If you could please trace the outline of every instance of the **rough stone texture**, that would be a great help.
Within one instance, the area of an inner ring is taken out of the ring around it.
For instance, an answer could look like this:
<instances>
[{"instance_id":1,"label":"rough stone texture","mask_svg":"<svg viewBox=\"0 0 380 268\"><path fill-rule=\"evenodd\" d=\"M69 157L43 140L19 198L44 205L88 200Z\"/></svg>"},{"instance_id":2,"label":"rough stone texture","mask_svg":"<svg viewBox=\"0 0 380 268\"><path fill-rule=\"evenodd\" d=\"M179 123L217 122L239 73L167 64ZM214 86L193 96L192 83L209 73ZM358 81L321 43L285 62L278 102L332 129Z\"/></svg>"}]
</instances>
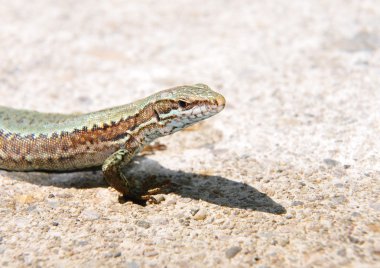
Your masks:
<instances>
[{"instance_id":1,"label":"rough stone texture","mask_svg":"<svg viewBox=\"0 0 380 268\"><path fill-rule=\"evenodd\" d=\"M63 174L0 172L0 266L23 266L88 267L99 266L134 267L281 267L379 267L380 258L380 6L378 1L313 0L273 1L201 1L124 1L118 0L94 1L0 0L0 105L56 112L85 112L129 102L158 90L182 84L205 83L224 94L228 103L224 112L197 127L160 140L168 149L140 159L135 171L140 176L154 176L172 181L171 193L165 194L158 204L144 207L129 202L119 203L116 192L105 185L100 171ZM225 254L235 247L242 250L234 256Z\"/></svg>"}]
</instances>

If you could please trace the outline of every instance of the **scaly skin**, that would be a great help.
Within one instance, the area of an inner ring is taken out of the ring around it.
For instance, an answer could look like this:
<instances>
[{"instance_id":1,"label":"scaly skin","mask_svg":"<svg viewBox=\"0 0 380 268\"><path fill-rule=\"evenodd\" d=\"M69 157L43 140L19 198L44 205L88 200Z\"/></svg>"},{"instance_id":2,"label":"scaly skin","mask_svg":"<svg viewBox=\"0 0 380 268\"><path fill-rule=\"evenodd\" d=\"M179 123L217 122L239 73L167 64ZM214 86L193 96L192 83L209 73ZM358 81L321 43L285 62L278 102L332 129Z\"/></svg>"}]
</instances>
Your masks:
<instances>
[{"instance_id":1,"label":"scaly skin","mask_svg":"<svg viewBox=\"0 0 380 268\"><path fill-rule=\"evenodd\" d=\"M113 187L126 196L136 199L141 199L148 191L140 182L124 176L121 172L121 167L129 162L143 147L159 137L171 134L193 124L216 114L224 108L225 100L223 96L213 91L206 85L198 84L193 86L181 86L161 91L148 97L129 104L99 111L80 115L71 115L44 113L34 111L18 110L0 106L0 169L20 171L38 170L55 171L66 171L101 166L106 180Z\"/></svg>"}]
</instances>

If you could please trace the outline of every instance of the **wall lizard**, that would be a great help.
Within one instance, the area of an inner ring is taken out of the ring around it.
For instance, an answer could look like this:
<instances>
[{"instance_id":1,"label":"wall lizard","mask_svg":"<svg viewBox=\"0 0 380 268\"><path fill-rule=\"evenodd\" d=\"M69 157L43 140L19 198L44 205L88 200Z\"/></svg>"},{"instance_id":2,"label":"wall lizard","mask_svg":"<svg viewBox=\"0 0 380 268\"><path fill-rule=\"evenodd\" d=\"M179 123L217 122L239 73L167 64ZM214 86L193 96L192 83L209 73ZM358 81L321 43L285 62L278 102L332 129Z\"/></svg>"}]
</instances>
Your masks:
<instances>
[{"instance_id":1,"label":"wall lizard","mask_svg":"<svg viewBox=\"0 0 380 268\"><path fill-rule=\"evenodd\" d=\"M225 100L223 96L211 90L208 86L201 84L190 86L181 86L161 91L132 103L103 110L84 114L57 114L15 109L0 106L0 169L19 171L41 170L50 171L70 171L101 166L105 180L118 191L128 198L139 200L146 200L150 198L149 191L139 180L127 177L122 171L122 167L130 162L132 158L148 144L159 137L171 134L220 112L225 107Z\"/></svg>"}]
</instances>

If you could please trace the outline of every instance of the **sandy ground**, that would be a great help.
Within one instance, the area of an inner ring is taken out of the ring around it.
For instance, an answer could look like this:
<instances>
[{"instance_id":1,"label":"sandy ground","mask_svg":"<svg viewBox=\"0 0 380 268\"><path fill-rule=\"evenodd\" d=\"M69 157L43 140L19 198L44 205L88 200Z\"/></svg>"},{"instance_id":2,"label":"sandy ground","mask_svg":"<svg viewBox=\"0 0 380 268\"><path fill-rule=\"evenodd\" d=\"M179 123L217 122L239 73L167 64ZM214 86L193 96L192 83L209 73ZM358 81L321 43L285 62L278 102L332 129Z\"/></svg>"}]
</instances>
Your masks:
<instances>
[{"instance_id":1,"label":"sandy ground","mask_svg":"<svg viewBox=\"0 0 380 268\"><path fill-rule=\"evenodd\" d=\"M182 84L206 83L226 96L227 106L222 113L194 128L159 140L167 149L139 159L132 172L137 176L154 176L172 181L171 192L158 196L160 204L144 206L119 202L117 192L104 184L101 172L82 172L63 174L0 172L0 266L63 267L91 267L110 266L134 268L147 267L380 267L380 112L380 5L378 1L317 0L313 1L230 1L226 0L192 1L96 1L0 0L0 105L63 113L91 111L129 102L159 90Z\"/></svg>"}]
</instances>

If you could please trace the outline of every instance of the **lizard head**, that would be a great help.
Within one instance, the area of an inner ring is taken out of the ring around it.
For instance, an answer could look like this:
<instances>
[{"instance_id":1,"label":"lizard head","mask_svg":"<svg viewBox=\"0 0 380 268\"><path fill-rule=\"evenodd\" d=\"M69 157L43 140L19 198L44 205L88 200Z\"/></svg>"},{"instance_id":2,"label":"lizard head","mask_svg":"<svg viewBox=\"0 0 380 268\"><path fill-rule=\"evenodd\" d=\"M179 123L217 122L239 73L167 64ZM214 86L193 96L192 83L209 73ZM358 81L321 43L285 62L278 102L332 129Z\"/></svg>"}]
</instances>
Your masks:
<instances>
[{"instance_id":1,"label":"lizard head","mask_svg":"<svg viewBox=\"0 0 380 268\"><path fill-rule=\"evenodd\" d=\"M159 131L161 135L167 135L173 133L214 115L220 112L225 106L225 98L220 94L210 89L207 85L200 84L189 86L181 86L161 91L151 96L154 100L154 104L153 107Z\"/></svg>"}]
</instances>

